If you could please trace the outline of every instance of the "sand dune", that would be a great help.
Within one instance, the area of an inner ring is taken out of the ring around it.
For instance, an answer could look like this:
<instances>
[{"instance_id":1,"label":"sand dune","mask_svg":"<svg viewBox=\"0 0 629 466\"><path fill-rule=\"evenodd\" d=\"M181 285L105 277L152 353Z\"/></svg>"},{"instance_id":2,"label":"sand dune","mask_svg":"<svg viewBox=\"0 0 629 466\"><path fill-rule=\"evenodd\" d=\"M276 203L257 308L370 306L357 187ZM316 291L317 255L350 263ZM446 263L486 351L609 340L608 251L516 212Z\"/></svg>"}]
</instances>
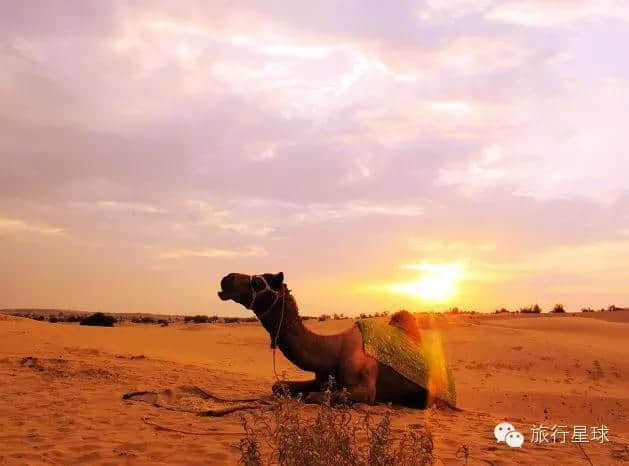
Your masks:
<instances>
[{"instance_id":1,"label":"sand dune","mask_svg":"<svg viewBox=\"0 0 629 466\"><path fill-rule=\"evenodd\" d=\"M2 315L0 325L0 464L71 464L84 462L98 464L234 464L240 455L234 446L243 434L238 413L219 418L197 417L194 412L226 405L202 394L207 392L230 399L267 396L274 380L269 337L258 324L217 324L156 326L128 325L112 328L86 327L70 324L53 324ZM397 427L420 422L429 427L434 435L437 455L447 464L465 464L460 455L460 445L468 445L468 464L588 464L583 452L574 443L541 445L530 443L532 424L609 425L610 442L582 445L594 465L629 462L629 420L626 409L629 398L628 313L617 312L612 321L590 316L462 316L445 319L423 331L440 332L457 382L460 411L395 409L394 423ZM493 426L503 419L513 423L527 438L523 449L512 449L494 440ZM349 321L307 322L320 333L332 333L353 324ZM278 370L291 378L309 378L278 354ZM141 402L121 399L130 391L156 392Z\"/></svg>"}]
</instances>

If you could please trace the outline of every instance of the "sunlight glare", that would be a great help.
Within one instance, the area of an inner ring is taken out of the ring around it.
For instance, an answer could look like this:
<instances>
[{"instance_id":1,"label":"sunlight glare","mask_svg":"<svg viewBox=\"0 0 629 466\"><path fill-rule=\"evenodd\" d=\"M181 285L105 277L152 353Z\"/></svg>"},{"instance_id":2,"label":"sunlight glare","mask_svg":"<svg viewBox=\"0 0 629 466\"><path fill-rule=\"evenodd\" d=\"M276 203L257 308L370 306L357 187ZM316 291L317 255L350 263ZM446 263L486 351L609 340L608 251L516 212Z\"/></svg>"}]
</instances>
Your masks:
<instances>
[{"instance_id":1,"label":"sunlight glare","mask_svg":"<svg viewBox=\"0 0 629 466\"><path fill-rule=\"evenodd\" d=\"M394 284L389 287L391 291L418 297L428 301L444 301L456 294L457 288L457 283L461 276L462 265L458 263L450 264L431 264L424 263L420 264L411 264L403 267L406 269L417 270L423 272L419 280L411 282Z\"/></svg>"}]
</instances>

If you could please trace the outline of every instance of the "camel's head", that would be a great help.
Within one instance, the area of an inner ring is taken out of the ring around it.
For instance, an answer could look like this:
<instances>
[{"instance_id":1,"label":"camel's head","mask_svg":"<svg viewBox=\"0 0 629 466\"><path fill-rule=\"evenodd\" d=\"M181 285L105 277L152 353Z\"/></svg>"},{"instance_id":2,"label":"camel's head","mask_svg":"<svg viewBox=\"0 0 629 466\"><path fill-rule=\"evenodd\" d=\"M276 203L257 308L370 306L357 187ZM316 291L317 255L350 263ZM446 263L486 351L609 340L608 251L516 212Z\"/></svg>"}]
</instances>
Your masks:
<instances>
[{"instance_id":1,"label":"camel's head","mask_svg":"<svg viewBox=\"0 0 629 466\"><path fill-rule=\"evenodd\" d=\"M221 281L221 289L218 293L220 300L232 300L252 310L257 314L264 311L272 306L278 295L282 291L284 276L282 272L276 274L268 273L257 275L250 275L238 273L231 273L225 276Z\"/></svg>"}]
</instances>

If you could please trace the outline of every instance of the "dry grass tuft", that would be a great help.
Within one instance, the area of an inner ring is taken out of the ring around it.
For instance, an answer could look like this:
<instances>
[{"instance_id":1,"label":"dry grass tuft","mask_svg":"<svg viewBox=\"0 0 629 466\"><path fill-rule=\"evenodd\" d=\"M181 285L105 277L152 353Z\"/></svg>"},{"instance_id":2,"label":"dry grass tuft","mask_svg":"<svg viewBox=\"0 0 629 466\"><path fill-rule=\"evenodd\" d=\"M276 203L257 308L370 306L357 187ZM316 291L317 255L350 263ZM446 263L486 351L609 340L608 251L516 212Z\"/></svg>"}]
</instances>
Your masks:
<instances>
[{"instance_id":1,"label":"dry grass tuft","mask_svg":"<svg viewBox=\"0 0 629 466\"><path fill-rule=\"evenodd\" d=\"M324 403L316 407L286 396L278 396L270 409L243 417L244 437L240 440L241 464L248 466L273 465L292 466L313 465L391 466L395 465L412 466L434 465L433 442L430 432L422 428L405 430L400 432L392 430L390 410L378 415L361 414L347 406L332 406L330 393L328 392Z\"/></svg>"}]
</instances>

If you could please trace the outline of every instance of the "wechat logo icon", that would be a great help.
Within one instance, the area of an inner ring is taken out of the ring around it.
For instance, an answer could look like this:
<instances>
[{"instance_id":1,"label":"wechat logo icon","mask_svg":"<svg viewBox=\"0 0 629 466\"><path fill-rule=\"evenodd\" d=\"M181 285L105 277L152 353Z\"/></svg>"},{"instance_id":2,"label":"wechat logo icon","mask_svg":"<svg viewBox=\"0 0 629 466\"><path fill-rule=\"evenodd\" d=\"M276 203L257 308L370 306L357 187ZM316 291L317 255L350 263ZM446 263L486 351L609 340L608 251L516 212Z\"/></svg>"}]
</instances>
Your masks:
<instances>
[{"instance_id":1,"label":"wechat logo icon","mask_svg":"<svg viewBox=\"0 0 629 466\"><path fill-rule=\"evenodd\" d=\"M515 427L511 424L506 422L501 422L495 426L494 431L494 435L498 443L505 442L509 447L516 448L521 448L524 442L524 436L520 432L516 431Z\"/></svg>"}]
</instances>

